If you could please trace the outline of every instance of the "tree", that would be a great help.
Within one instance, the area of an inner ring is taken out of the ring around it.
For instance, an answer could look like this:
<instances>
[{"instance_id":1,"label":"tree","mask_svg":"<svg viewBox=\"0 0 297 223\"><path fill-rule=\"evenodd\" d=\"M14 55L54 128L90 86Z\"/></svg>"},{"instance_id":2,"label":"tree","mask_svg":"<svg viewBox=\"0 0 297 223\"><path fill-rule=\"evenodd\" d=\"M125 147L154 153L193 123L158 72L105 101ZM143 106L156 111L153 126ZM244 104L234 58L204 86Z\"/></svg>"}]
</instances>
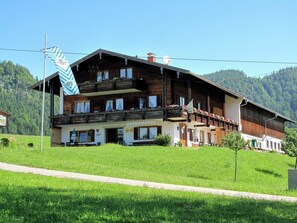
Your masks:
<instances>
[{"instance_id":1,"label":"tree","mask_svg":"<svg viewBox=\"0 0 297 223\"><path fill-rule=\"evenodd\" d=\"M285 139L282 146L283 151L290 156L294 157L296 158L295 163L295 169L297 169L297 128L286 128L285 131Z\"/></svg>"},{"instance_id":2,"label":"tree","mask_svg":"<svg viewBox=\"0 0 297 223\"><path fill-rule=\"evenodd\" d=\"M235 153L235 171L234 180L236 183L237 178L238 160L238 151L245 147L248 143L242 138L240 133L234 131L225 136L222 141L224 146L225 146L230 149L232 149Z\"/></svg>"}]
</instances>

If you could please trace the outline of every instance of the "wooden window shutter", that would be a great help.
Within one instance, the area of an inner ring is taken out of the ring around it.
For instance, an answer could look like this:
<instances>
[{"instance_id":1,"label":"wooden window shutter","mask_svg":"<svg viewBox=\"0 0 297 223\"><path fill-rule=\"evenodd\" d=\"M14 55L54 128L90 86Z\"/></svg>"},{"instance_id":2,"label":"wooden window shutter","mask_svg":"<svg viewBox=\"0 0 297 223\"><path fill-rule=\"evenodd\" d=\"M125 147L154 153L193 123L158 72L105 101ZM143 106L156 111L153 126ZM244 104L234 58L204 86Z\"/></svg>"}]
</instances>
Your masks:
<instances>
[{"instance_id":1,"label":"wooden window shutter","mask_svg":"<svg viewBox=\"0 0 297 223\"><path fill-rule=\"evenodd\" d=\"M157 135L162 134L162 126L157 126Z\"/></svg>"},{"instance_id":2,"label":"wooden window shutter","mask_svg":"<svg viewBox=\"0 0 297 223\"><path fill-rule=\"evenodd\" d=\"M94 111L94 103L91 99L90 104L90 112L93 113Z\"/></svg>"},{"instance_id":3,"label":"wooden window shutter","mask_svg":"<svg viewBox=\"0 0 297 223\"><path fill-rule=\"evenodd\" d=\"M135 96L133 98L133 107L135 108L139 108L139 98Z\"/></svg>"},{"instance_id":4,"label":"wooden window shutter","mask_svg":"<svg viewBox=\"0 0 297 223\"><path fill-rule=\"evenodd\" d=\"M193 129L190 129L190 141L193 141Z\"/></svg>"},{"instance_id":5,"label":"wooden window shutter","mask_svg":"<svg viewBox=\"0 0 297 223\"><path fill-rule=\"evenodd\" d=\"M138 140L138 134L139 136L138 131L138 127L135 127L134 130L134 140Z\"/></svg>"},{"instance_id":6,"label":"wooden window shutter","mask_svg":"<svg viewBox=\"0 0 297 223\"><path fill-rule=\"evenodd\" d=\"M160 95L157 95L157 106L162 106L162 99Z\"/></svg>"}]
</instances>

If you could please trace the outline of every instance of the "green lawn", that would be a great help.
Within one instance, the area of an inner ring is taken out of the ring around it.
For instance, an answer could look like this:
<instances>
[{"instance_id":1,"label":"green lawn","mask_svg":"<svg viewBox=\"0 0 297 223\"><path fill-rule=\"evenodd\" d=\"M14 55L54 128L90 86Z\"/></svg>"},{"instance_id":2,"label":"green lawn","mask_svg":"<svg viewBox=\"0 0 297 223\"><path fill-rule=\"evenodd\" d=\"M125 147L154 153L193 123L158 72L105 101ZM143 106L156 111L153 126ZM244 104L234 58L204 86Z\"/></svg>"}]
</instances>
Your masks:
<instances>
[{"instance_id":1,"label":"green lawn","mask_svg":"<svg viewBox=\"0 0 297 223\"><path fill-rule=\"evenodd\" d=\"M0 170L0 223L19 223L23 222L30 223L47 223L58 222L69 223L116 222L198 222L238 223L251 222L295 223L297 220L297 203L258 201L250 199L234 198L185 192L177 192L119 185L64 179L27 174L13 173Z\"/></svg>"},{"instance_id":2,"label":"green lawn","mask_svg":"<svg viewBox=\"0 0 297 223\"><path fill-rule=\"evenodd\" d=\"M233 183L234 171L234 153L230 149L211 147L203 147L196 149L169 147L125 147L111 144L98 147L71 147L49 148L49 137L45 138L46 141L42 155L39 149L39 137L25 136L15 136L16 140L12 148L6 148L0 149L0 161L37 167L108 176L142 180L187 185L226 189L292 196L297 196L297 191L287 191L287 169L293 167L294 159L285 155L270 153L264 153L249 151L239 151L239 161L238 182ZM26 142L33 142L36 146L33 148L26 148Z\"/></svg>"}]
</instances>

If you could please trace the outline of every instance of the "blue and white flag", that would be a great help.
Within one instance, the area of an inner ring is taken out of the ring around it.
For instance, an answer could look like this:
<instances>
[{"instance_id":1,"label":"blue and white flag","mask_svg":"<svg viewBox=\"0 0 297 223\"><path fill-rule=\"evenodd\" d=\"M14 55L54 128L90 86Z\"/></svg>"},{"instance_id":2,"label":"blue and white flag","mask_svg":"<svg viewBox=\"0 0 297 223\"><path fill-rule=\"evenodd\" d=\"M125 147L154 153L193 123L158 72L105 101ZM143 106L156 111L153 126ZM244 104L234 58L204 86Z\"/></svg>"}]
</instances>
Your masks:
<instances>
[{"instance_id":1,"label":"blue and white flag","mask_svg":"<svg viewBox=\"0 0 297 223\"><path fill-rule=\"evenodd\" d=\"M78 94L80 93L75 79L72 71L66 58L59 48L57 47L51 47L46 49L46 53L48 56L54 63L58 71L61 84L65 95L73 95Z\"/></svg>"}]
</instances>

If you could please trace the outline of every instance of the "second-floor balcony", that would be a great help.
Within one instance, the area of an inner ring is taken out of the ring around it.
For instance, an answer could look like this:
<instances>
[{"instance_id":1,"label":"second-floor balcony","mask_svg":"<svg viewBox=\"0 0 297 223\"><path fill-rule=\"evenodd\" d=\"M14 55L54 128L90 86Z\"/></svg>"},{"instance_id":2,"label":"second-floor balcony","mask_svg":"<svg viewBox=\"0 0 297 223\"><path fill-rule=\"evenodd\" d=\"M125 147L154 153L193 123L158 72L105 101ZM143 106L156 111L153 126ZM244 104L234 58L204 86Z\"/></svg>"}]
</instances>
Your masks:
<instances>
[{"instance_id":1,"label":"second-floor balcony","mask_svg":"<svg viewBox=\"0 0 297 223\"><path fill-rule=\"evenodd\" d=\"M89 96L96 95L100 95L109 94L109 92L113 94L117 91L120 93L125 92L125 93L130 92L134 92L146 90L147 86L146 82L142 79L131 78L127 79L116 78L112 80L104 80L100 82L91 82L87 81L83 83L78 84L81 94Z\"/></svg>"}]
</instances>

